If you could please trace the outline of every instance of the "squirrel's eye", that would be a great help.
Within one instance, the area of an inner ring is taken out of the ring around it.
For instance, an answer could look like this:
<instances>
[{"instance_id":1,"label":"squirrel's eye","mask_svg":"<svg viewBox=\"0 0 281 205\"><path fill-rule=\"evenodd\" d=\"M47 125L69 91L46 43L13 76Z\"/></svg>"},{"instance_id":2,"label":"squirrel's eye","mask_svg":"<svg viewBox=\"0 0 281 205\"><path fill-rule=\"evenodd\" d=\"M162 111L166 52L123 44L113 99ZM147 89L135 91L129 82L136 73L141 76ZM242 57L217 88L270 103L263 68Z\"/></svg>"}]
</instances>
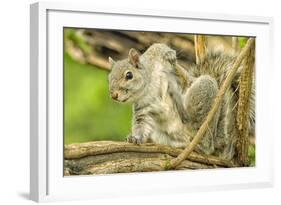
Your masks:
<instances>
[{"instance_id":1,"label":"squirrel's eye","mask_svg":"<svg viewBox=\"0 0 281 205\"><path fill-rule=\"evenodd\" d=\"M133 73L129 71L126 73L126 77L125 75L126 80L129 80L133 78Z\"/></svg>"}]
</instances>

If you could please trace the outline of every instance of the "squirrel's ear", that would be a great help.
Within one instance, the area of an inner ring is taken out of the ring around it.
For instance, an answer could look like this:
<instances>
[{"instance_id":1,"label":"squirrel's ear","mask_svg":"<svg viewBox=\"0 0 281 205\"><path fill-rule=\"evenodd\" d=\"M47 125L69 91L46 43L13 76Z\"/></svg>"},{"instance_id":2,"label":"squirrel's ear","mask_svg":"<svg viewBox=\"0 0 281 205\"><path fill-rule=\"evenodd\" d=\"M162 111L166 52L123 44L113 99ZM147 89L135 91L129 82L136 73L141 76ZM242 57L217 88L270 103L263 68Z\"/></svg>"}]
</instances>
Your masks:
<instances>
[{"instance_id":1,"label":"squirrel's ear","mask_svg":"<svg viewBox=\"0 0 281 205\"><path fill-rule=\"evenodd\" d=\"M111 68L115 63L115 61L110 57L108 57L108 61L109 61Z\"/></svg>"},{"instance_id":2,"label":"squirrel's ear","mask_svg":"<svg viewBox=\"0 0 281 205\"><path fill-rule=\"evenodd\" d=\"M129 50L129 59L130 63L136 67L138 66L140 54L139 53L136 49L132 48Z\"/></svg>"}]
</instances>

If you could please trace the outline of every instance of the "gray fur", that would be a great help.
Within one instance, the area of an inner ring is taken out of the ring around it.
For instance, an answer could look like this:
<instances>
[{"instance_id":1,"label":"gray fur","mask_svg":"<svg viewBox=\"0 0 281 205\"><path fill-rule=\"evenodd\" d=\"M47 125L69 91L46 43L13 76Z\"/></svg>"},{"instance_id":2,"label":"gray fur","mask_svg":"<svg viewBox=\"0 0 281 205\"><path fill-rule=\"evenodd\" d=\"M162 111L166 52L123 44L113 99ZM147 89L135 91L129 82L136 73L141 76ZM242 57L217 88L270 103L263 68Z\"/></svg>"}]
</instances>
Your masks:
<instances>
[{"instance_id":1,"label":"gray fur","mask_svg":"<svg viewBox=\"0 0 281 205\"><path fill-rule=\"evenodd\" d=\"M110 91L112 96L118 96L117 101L122 102L129 102L133 103L133 109L132 132L128 137L128 141L137 144L148 142L152 142L177 147L185 147L189 144L208 114L220 86L234 62L235 57L222 54L209 54L201 64L192 66L186 70L181 71L181 77L176 71L176 52L164 44L153 44L145 53L141 55L134 50L130 51L128 59L115 62L111 59L112 69L109 75L109 83ZM215 154L227 159L231 159L235 153L235 143L237 140L236 116L237 90L237 78L231 87L226 93L222 104L215 116L200 144L196 148L197 152L202 152L206 154ZM251 111L250 125L254 126L254 93L253 92ZM180 77L190 80L187 86L183 87L180 81ZM134 77L128 81L125 76L128 71L132 72Z\"/></svg>"}]
</instances>

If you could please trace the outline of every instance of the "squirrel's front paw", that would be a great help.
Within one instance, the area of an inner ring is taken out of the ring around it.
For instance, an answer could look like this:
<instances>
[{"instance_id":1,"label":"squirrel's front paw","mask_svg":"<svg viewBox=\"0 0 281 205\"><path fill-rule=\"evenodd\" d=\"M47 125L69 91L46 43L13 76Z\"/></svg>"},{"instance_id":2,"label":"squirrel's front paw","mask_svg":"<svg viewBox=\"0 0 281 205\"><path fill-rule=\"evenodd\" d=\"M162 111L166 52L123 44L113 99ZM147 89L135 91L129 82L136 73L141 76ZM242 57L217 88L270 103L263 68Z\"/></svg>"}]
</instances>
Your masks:
<instances>
[{"instance_id":1,"label":"squirrel's front paw","mask_svg":"<svg viewBox=\"0 0 281 205\"><path fill-rule=\"evenodd\" d=\"M176 63L176 52L172 50L167 52L164 54L164 59L168 61L173 65Z\"/></svg>"},{"instance_id":2,"label":"squirrel's front paw","mask_svg":"<svg viewBox=\"0 0 281 205\"><path fill-rule=\"evenodd\" d=\"M127 141L134 144L140 144L144 143L143 136L138 136L140 135L131 136L131 135L127 137Z\"/></svg>"}]
</instances>

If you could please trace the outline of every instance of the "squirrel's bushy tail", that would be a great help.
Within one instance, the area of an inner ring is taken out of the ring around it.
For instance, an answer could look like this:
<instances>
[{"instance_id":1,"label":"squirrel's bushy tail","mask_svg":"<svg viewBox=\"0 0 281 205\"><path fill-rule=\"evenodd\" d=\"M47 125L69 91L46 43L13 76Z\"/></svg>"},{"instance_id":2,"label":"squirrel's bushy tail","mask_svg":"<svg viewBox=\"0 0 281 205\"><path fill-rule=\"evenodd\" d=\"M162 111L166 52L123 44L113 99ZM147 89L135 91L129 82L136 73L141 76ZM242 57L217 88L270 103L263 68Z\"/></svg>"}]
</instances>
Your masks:
<instances>
[{"instance_id":1,"label":"squirrel's bushy tail","mask_svg":"<svg viewBox=\"0 0 281 205\"><path fill-rule=\"evenodd\" d=\"M229 71L233 65L236 59L236 55L229 55L224 53L218 52L208 52L206 56L204 61L198 65L195 65L188 68L188 73L189 73L195 77L198 77L202 75L209 75L216 79L220 87L221 85L225 79ZM250 101L249 119L248 121L251 134L252 133L254 133L255 129L255 79L253 74L253 83L251 92ZM238 69L238 71L231 85L231 87L233 94L234 101L236 102L238 101L239 91L239 79L243 65ZM237 107L233 109L237 109Z\"/></svg>"}]
</instances>

